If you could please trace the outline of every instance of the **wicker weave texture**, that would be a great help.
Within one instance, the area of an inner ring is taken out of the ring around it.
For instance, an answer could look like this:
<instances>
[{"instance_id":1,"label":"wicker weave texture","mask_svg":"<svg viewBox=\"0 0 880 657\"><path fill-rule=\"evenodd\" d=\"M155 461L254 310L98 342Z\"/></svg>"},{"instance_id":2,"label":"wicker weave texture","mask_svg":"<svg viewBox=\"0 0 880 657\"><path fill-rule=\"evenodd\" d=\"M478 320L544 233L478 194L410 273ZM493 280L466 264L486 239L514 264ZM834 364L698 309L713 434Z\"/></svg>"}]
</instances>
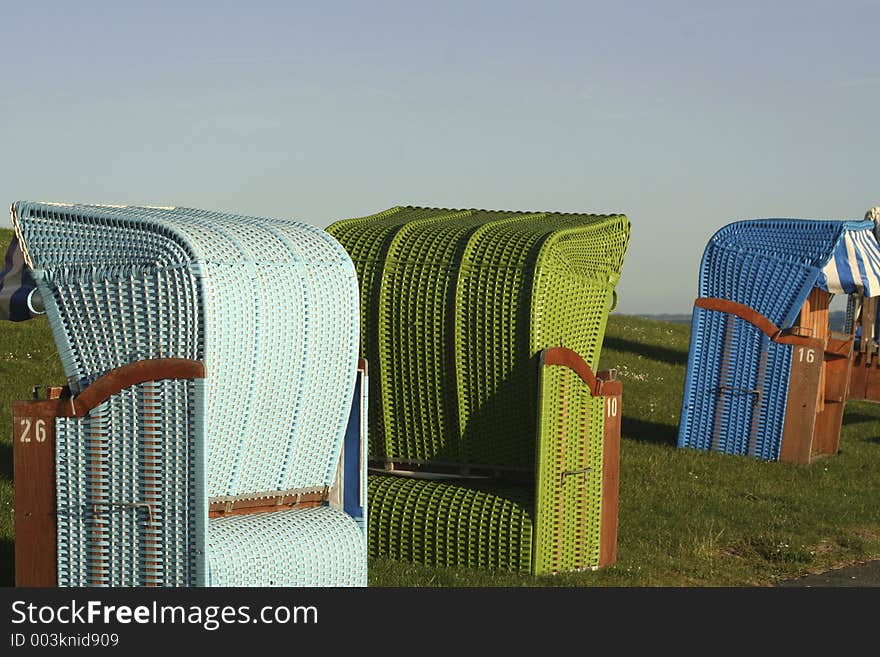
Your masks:
<instances>
[{"instance_id":1,"label":"wicker weave texture","mask_svg":"<svg viewBox=\"0 0 880 657\"><path fill-rule=\"evenodd\" d=\"M533 533L533 488L494 485L490 488L476 484L466 485L457 481L453 483L373 474L369 479L369 556L409 561L435 566L459 566L527 572L531 569Z\"/></svg>"},{"instance_id":2,"label":"wicker weave texture","mask_svg":"<svg viewBox=\"0 0 880 657\"><path fill-rule=\"evenodd\" d=\"M279 586L323 586L334 587L367 585L366 540L361 528L355 520L341 511L327 506L215 518L209 520L208 537L208 579L211 586Z\"/></svg>"},{"instance_id":3,"label":"wicker weave texture","mask_svg":"<svg viewBox=\"0 0 880 657\"><path fill-rule=\"evenodd\" d=\"M207 491L212 496L329 485L338 457L354 384L358 342L357 281L349 257L325 232L298 222L245 217L187 209L17 204L18 222L47 306L56 341L69 379L79 388L115 367L146 358L180 357L204 360L208 371L205 428L208 436Z\"/></svg>"},{"instance_id":4,"label":"wicker weave texture","mask_svg":"<svg viewBox=\"0 0 880 657\"><path fill-rule=\"evenodd\" d=\"M364 355L374 364L371 417L371 454L376 458L465 463L534 468L536 399L534 355L542 348L561 343L579 350L590 365L595 366L613 293L628 240L629 224L624 216L577 215L412 208L396 208L372 217L337 222L328 229L350 252L361 280Z\"/></svg>"},{"instance_id":5,"label":"wicker weave texture","mask_svg":"<svg viewBox=\"0 0 880 657\"><path fill-rule=\"evenodd\" d=\"M701 264L699 282L699 296L704 297L719 297L747 305L768 318L781 329L791 326L797 316L804 301L820 275L822 266L849 223L841 221L821 221L786 219L737 221L720 229L711 239L706 248Z\"/></svg>"},{"instance_id":6,"label":"wicker weave texture","mask_svg":"<svg viewBox=\"0 0 880 657\"><path fill-rule=\"evenodd\" d=\"M456 353L459 412L462 426L463 460L533 468L537 390L533 356L546 347L564 345L574 350L595 370L628 238L628 223L625 218L594 218L592 225L566 215L528 215L515 222L496 222L470 240L471 258L462 265L457 310Z\"/></svg>"},{"instance_id":7,"label":"wicker weave texture","mask_svg":"<svg viewBox=\"0 0 880 657\"><path fill-rule=\"evenodd\" d=\"M604 428L604 397L592 395L589 388L574 371L565 366L549 365L541 368L538 452L535 558L534 573L539 574L581 570L598 566L599 559L603 480Z\"/></svg>"},{"instance_id":8,"label":"wicker weave texture","mask_svg":"<svg viewBox=\"0 0 880 657\"><path fill-rule=\"evenodd\" d=\"M381 369L379 341L377 330L366 328L378 326L380 313L378 301L382 286L385 254L395 234L404 222L415 221L439 214L436 210L426 209L416 212L408 212L398 207L372 216L335 222L327 231L342 243L355 264L360 284L360 303L361 351L372 369L369 414L373 429L369 447L371 454L378 455L383 453L376 436L385 436L379 373Z\"/></svg>"},{"instance_id":9,"label":"wicker weave texture","mask_svg":"<svg viewBox=\"0 0 880 657\"><path fill-rule=\"evenodd\" d=\"M767 460L776 460L779 456L787 399L793 346L772 342L763 332L744 320L720 312L694 308L691 345L679 437L679 446L757 457Z\"/></svg>"},{"instance_id":10,"label":"wicker weave texture","mask_svg":"<svg viewBox=\"0 0 880 657\"><path fill-rule=\"evenodd\" d=\"M87 418L57 418L56 423L56 471L59 586L185 586L197 581L197 553L200 535L204 531L205 501L197 496L195 415L198 397L203 394L201 382L166 380L141 384L125 390L94 409ZM130 431L120 431L118 427L130 427Z\"/></svg>"},{"instance_id":11,"label":"wicker weave texture","mask_svg":"<svg viewBox=\"0 0 880 657\"><path fill-rule=\"evenodd\" d=\"M786 408L793 346L773 342L753 325L739 318L717 311L694 308L691 338L679 433L679 446L755 456L767 460L778 460ZM781 328L788 328L794 323L806 298L815 285L825 261L849 223L840 221L768 219L735 222L719 230L707 245L700 268L699 293L701 297L717 297L741 303L757 311Z\"/></svg>"}]
</instances>

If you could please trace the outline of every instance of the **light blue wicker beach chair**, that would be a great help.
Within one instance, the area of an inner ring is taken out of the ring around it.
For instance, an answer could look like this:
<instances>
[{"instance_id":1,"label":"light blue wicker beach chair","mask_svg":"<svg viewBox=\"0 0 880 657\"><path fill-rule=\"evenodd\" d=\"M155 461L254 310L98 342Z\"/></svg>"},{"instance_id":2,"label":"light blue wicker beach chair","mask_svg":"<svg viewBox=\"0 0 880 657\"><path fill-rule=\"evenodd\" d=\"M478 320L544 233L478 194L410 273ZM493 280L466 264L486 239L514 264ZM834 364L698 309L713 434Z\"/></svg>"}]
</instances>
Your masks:
<instances>
[{"instance_id":1,"label":"light blue wicker beach chair","mask_svg":"<svg viewBox=\"0 0 880 657\"><path fill-rule=\"evenodd\" d=\"M47 400L15 403L16 481L20 459L57 491L50 504L26 493L16 500L17 543L27 544L27 535L57 532L52 550L28 554L17 569L18 583L69 586L366 586L365 489L365 367L358 360L358 292L355 271L345 251L326 232L298 222L246 217L182 208L88 206L22 202L13 205L13 221L24 256L42 297L69 386L51 391Z\"/></svg>"},{"instance_id":2,"label":"light blue wicker beach chair","mask_svg":"<svg viewBox=\"0 0 880 657\"><path fill-rule=\"evenodd\" d=\"M699 295L694 308L691 340L680 425L679 446L807 464L813 457L836 453L851 367L852 335L832 332L828 323L830 295L858 293L870 297L880 294L880 253L871 222L770 219L735 222L719 230L707 245L700 268Z\"/></svg>"}]
</instances>

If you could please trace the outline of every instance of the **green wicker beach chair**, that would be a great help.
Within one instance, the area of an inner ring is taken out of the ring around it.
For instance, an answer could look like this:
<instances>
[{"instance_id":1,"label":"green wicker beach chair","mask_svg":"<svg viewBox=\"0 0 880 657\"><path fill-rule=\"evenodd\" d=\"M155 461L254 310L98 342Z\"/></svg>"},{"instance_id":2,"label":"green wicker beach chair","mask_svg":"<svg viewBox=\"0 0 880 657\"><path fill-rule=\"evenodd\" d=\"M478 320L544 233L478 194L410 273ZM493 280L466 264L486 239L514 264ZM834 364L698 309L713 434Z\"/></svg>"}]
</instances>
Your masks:
<instances>
[{"instance_id":1,"label":"green wicker beach chair","mask_svg":"<svg viewBox=\"0 0 880 657\"><path fill-rule=\"evenodd\" d=\"M616 535L616 460L619 425L620 384L593 377L628 239L629 221L622 214L609 216L399 207L368 217L337 222L327 229L351 254L360 280L363 355L371 362L370 454L375 467L369 483L370 554L436 565L463 565L545 573L588 568L612 561ZM600 544L608 543L602 561ZM606 443L607 428L615 436Z\"/></svg>"}]
</instances>

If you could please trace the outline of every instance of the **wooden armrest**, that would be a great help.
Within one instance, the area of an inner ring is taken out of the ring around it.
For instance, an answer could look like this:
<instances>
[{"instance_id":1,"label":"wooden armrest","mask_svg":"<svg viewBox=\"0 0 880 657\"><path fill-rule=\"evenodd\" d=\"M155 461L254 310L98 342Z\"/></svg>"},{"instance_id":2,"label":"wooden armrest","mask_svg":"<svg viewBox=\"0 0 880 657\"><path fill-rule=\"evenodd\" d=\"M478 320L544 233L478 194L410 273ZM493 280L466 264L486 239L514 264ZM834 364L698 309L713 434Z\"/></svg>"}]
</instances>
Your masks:
<instances>
[{"instance_id":1,"label":"wooden armrest","mask_svg":"<svg viewBox=\"0 0 880 657\"><path fill-rule=\"evenodd\" d=\"M205 377L205 367L203 362L188 359L176 358L144 360L125 365L115 369L102 376L76 397L49 399L38 401L17 401L13 403L13 413L19 415L69 417L84 417L94 408L122 390L146 382L167 379L199 379Z\"/></svg>"},{"instance_id":2,"label":"wooden armrest","mask_svg":"<svg viewBox=\"0 0 880 657\"><path fill-rule=\"evenodd\" d=\"M699 308L731 314L750 323L767 335L775 343L808 346L815 346L818 339L789 333L779 328L765 316L746 305L720 298L701 297L696 300L694 305Z\"/></svg>"}]
</instances>

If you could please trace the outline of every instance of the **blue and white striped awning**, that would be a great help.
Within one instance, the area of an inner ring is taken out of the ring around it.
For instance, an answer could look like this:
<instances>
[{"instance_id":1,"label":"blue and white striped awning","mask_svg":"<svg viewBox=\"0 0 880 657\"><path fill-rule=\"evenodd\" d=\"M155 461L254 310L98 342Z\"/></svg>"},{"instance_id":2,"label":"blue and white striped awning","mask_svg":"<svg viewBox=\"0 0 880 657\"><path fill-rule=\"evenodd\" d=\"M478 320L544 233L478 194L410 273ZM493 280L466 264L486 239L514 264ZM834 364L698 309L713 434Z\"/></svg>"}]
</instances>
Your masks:
<instances>
[{"instance_id":1,"label":"blue and white striped awning","mask_svg":"<svg viewBox=\"0 0 880 657\"><path fill-rule=\"evenodd\" d=\"M816 285L833 294L861 293L869 297L880 296L880 245L869 227L860 229L844 230L834 249L830 259L825 265Z\"/></svg>"}]
</instances>

